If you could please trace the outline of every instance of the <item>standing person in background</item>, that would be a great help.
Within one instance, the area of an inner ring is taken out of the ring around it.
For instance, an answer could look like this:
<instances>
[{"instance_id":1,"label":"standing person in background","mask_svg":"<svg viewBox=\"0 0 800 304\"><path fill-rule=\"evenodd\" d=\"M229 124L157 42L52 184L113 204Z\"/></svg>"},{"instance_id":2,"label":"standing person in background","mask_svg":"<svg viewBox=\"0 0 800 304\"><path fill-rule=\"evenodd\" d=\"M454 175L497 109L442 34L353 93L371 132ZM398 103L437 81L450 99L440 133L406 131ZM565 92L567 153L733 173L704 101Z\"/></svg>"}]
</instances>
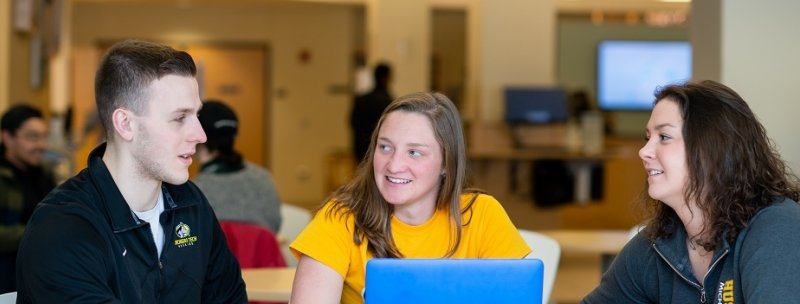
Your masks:
<instances>
[{"instance_id":1,"label":"standing person in background","mask_svg":"<svg viewBox=\"0 0 800 304\"><path fill-rule=\"evenodd\" d=\"M43 158L46 148L48 128L43 118L41 111L28 105L21 104L10 107L0 120L0 130L2 134L0 145L0 293L16 291L15 265L18 246L26 225L36 206L55 186L55 180L51 171L43 166Z\"/></svg>"},{"instance_id":2,"label":"standing person in background","mask_svg":"<svg viewBox=\"0 0 800 304\"><path fill-rule=\"evenodd\" d=\"M223 232L206 198L193 183L188 182L188 171L197 144L205 142L206 137L196 115L201 107L195 65L191 55L163 45L134 40L126 40L113 45L104 56L96 75L95 94L100 119L108 139L89 154L88 167L53 190L36 208L20 244L17 265L18 303L245 303L247 299L239 264L228 248Z\"/></svg>"},{"instance_id":3,"label":"standing person in background","mask_svg":"<svg viewBox=\"0 0 800 304\"><path fill-rule=\"evenodd\" d=\"M277 234L282 221L280 213L281 201L270 173L264 168L244 160L241 154L234 149L235 141L239 127L239 122L234 111L222 102L215 100L205 101L199 113L200 122L207 136L207 142L198 145L196 157L200 164L200 170L194 181L207 197L220 221L232 221L256 224L268 229Z\"/></svg>"},{"instance_id":4,"label":"standing person in background","mask_svg":"<svg viewBox=\"0 0 800 304\"><path fill-rule=\"evenodd\" d=\"M798 179L787 167L767 136L766 131L743 99L731 89L717 82L704 82L665 86L656 95L656 101L646 128L647 142L639 152L647 175L649 197L643 201L650 215L645 228L626 245L603 276L600 285L584 299L582 303L800 303L800 282L797 278L800 268L800 213Z\"/></svg>"},{"instance_id":5,"label":"standing person in background","mask_svg":"<svg viewBox=\"0 0 800 304\"><path fill-rule=\"evenodd\" d=\"M354 79L354 85L353 92L356 96L360 96L366 94L370 92L374 86L373 79L373 72L367 64L364 52L360 50L357 50L354 55L354 61L355 65L354 68L355 72Z\"/></svg>"},{"instance_id":6,"label":"standing person in background","mask_svg":"<svg viewBox=\"0 0 800 304\"><path fill-rule=\"evenodd\" d=\"M380 119L370 142L367 156L352 181L336 190L290 247L300 259L293 284L291 302L295 304L362 303L362 292L365 287L365 271L367 260L374 258L524 258L531 251L497 200L479 191L466 189L466 147L460 116L455 106L446 96L436 93L417 93L401 97L389 105Z\"/></svg>"},{"instance_id":7,"label":"standing person in background","mask_svg":"<svg viewBox=\"0 0 800 304\"><path fill-rule=\"evenodd\" d=\"M356 97L352 109L350 119L350 124L352 132L353 148L353 153L356 163L360 163L364 158L370 143L370 138L384 110L391 102L393 98L389 90L389 85L392 75L391 67L386 63L381 63L376 66L374 72L374 88L368 93L364 95Z\"/></svg>"}]
</instances>

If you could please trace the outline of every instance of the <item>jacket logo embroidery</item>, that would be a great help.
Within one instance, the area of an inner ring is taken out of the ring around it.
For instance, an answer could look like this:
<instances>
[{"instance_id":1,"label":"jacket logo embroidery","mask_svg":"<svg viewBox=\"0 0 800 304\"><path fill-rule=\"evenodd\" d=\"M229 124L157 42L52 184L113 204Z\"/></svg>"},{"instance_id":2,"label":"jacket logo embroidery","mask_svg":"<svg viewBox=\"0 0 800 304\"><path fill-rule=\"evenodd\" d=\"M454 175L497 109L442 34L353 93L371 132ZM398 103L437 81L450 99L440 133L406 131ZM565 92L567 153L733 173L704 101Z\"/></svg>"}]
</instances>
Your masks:
<instances>
[{"instance_id":1,"label":"jacket logo embroidery","mask_svg":"<svg viewBox=\"0 0 800 304\"><path fill-rule=\"evenodd\" d=\"M722 304L734 304L734 285L732 279L724 282L720 282L719 285L717 300L717 303Z\"/></svg>"},{"instance_id":2,"label":"jacket logo embroidery","mask_svg":"<svg viewBox=\"0 0 800 304\"><path fill-rule=\"evenodd\" d=\"M174 245L181 248L194 245L194 243L198 241L198 236L191 236L191 229L188 225L183 223L184 222L180 222L175 228L175 232L178 238L174 241Z\"/></svg>"}]
</instances>

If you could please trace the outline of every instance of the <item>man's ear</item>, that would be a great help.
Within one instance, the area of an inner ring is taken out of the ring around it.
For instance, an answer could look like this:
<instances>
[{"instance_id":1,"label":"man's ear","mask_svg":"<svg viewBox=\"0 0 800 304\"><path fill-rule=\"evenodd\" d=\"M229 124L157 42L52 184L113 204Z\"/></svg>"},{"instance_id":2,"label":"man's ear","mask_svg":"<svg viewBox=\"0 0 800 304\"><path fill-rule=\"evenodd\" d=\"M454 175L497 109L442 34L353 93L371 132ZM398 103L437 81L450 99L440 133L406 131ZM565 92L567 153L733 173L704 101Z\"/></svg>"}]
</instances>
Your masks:
<instances>
[{"instance_id":1,"label":"man's ear","mask_svg":"<svg viewBox=\"0 0 800 304\"><path fill-rule=\"evenodd\" d=\"M7 145L7 144L11 139L13 136L9 130L2 130L0 134L0 142L1 142Z\"/></svg>"},{"instance_id":2,"label":"man's ear","mask_svg":"<svg viewBox=\"0 0 800 304\"><path fill-rule=\"evenodd\" d=\"M10 132L12 131L6 130L4 130L0 132L0 143L4 144L7 148L11 141L14 137L14 134ZM0 157L3 157L1 154Z\"/></svg>"},{"instance_id":3,"label":"man's ear","mask_svg":"<svg viewBox=\"0 0 800 304\"><path fill-rule=\"evenodd\" d=\"M122 139L126 141L131 141L133 138L134 121L133 120L132 113L126 109L118 108L112 114L112 123L115 133Z\"/></svg>"}]
</instances>

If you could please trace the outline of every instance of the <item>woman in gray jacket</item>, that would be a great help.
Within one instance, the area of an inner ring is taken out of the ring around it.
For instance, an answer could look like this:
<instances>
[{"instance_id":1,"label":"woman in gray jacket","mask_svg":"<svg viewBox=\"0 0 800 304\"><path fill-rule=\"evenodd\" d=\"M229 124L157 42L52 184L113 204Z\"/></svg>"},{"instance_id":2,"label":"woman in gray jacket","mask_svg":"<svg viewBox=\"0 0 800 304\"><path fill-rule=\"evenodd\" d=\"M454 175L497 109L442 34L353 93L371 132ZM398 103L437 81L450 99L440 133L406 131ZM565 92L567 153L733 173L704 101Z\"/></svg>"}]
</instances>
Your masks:
<instances>
[{"instance_id":1,"label":"woman in gray jacket","mask_svg":"<svg viewBox=\"0 0 800 304\"><path fill-rule=\"evenodd\" d=\"M713 81L666 86L656 94L656 101L646 128L647 142L639 153L647 174L647 194L644 204L649 214L645 229L627 244L603 277L600 285L584 299L582 303L800 303L800 282L797 278L800 268L800 206L797 202L800 195L797 178L784 163L766 135L765 130L742 98L730 88Z\"/></svg>"}]
</instances>

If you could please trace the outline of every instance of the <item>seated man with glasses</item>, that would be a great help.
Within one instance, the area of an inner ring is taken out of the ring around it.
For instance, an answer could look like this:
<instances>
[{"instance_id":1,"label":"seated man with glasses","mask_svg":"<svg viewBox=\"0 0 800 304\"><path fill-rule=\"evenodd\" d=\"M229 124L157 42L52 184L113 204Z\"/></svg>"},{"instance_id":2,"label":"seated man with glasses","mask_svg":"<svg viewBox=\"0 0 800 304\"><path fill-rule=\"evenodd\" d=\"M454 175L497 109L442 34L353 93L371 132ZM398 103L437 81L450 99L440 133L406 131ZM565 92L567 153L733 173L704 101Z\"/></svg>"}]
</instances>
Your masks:
<instances>
[{"instance_id":1,"label":"seated man with glasses","mask_svg":"<svg viewBox=\"0 0 800 304\"><path fill-rule=\"evenodd\" d=\"M9 108L0 120L0 128L2 139L0 143L0 270L0 293L15 291L15 263L18 245L24 231L25 226L34 210L35 205L45 197L55 186L53 174L42 166L43 158L47 145L47 124L43 118L41 111L28 105L20 104Z\"/></svg>"}]
</instances>

